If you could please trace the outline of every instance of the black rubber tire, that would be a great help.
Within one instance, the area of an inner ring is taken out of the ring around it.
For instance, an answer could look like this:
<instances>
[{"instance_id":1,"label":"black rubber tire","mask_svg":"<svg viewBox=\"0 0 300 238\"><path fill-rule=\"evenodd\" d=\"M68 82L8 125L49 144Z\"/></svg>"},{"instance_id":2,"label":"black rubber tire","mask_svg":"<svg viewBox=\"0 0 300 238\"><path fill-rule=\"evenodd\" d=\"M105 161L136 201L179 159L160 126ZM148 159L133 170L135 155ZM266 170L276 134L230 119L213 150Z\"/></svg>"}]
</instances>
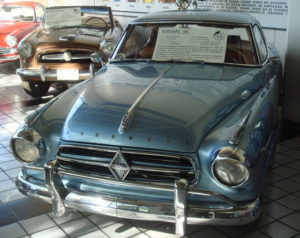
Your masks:
<instances>
[{"instance_id":1,"label":"black rubber tire","mask_svg":"<svg viewBox=\"0 0 300 238\"><path fill-rule=\"evenodd\" d=\"M22 85L26 93L33 97L41 97L46 95L50 87L51 83L49 82L26 82L22 81Z\"/></svg>"}]
</instances>

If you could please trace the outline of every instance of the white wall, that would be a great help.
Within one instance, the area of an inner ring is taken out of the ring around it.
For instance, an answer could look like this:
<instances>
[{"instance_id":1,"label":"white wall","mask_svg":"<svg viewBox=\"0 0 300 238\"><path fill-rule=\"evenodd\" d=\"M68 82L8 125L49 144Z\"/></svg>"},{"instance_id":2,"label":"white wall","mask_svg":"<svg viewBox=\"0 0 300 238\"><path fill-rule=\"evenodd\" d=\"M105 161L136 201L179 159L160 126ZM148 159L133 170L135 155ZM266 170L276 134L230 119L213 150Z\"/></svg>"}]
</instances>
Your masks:
<instances>
[{"instance_id":1,"label":"white wall","mask_svg":"<svg viewBox=\"0 0 300 238\"><path fill-rule=\"evenodd\" d=\"M290 19L288 29L288 44L286 61L285 70L284 93L283 116L284 118L293 121L300 123L300 42L300 15L299 17L300 9L300 0L292 0L291 2Z\"/></svg>"}]
</instances>

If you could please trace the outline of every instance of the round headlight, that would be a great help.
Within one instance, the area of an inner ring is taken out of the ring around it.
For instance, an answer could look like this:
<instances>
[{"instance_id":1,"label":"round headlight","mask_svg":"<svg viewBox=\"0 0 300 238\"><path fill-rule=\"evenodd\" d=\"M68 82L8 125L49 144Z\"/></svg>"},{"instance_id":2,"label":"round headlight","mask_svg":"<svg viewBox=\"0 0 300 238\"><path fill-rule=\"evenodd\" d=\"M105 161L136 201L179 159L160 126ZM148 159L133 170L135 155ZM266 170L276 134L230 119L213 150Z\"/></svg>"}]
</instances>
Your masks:
<instances>
[{"instance_id":1,"label":"round headlight","mask_svg":"<svg viewBox=\"0 0 300 238\"><path fill-rule=\"evenodd\" d=\"M110 40L104 40L101 44L101 46L100 44L102 50L106 55L110 55L112 54L114 50L116 45L114 41Z\"/></svg>"},{"instance_id":2,"label":"round headlight","mask_svg":"<svg viewBox=\"0 0 300 238\"><path fill-rule=\"evenodd\" d=\"M22 162L29 163L35 162L40 156L40 154L43 148L42 143L42 139L40 135L35 131L30 129L26 129L19 132L12 138L11 143L11 148L14 153L18 159L22 161Z\"/></svg>"},{"instance_id":3,"label":"round headlight","mask_svg":"<svg viewBox=\"0 0 300 238\"><path fill-rule=\"evenodd\" d=\"M229 186L237 186L242 184L246 182L249 176L249 172L247 167L245 166L243 162L245 161L244 154L241 150L237 149L230 148L226 148L221 150L219 153L212 166L213 173L217 180L223 184Z\"/></svg>"},{"instance_id":4,"label":"round headlight","mask_svg":"<svg viewBox=\"0 0 300 238\"><path fill-rule=\"evenodd\" d=\"M23 58L27 58L31 56L32 54L32 48L30 44L28 42L24 41L20 43L18 47L18 51L19 55Z\"/></svg>"},{"instance_id":5,"label":"round headlight","mask_svg":"<svg viewBox=\"0 0 300 238\"><path fill-rule=\"evenodd\" d=\"M8 46L13 47L17 45L17 38L16 37L12 35L8 35L5 40L8 45Z\"/></svg>"}]
</instances>

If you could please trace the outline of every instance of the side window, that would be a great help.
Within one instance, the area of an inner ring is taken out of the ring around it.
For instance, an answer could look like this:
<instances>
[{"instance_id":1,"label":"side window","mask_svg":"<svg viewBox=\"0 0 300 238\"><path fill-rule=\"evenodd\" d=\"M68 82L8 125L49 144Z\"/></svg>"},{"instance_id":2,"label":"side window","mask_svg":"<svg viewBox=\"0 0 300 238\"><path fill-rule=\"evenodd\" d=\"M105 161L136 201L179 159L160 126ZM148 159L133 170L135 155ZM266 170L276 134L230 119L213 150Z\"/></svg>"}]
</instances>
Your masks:
<instances>
[{"instance_id":1,"label":"side window","mask_svg":"<svg viewBox=\"0 0 300 238\"><path fill-rule=\"evenodd\" d=\"M36 18L38 22L42 21L44 15L44 11L43 7L36 6L38 7L35 8L36 14Z\"/></svg>"},{"instance_id":2,"label":"side window","mask_svg":"<svg viewBox=\"0 0 300 238\"><path fill-rule=\"evenodd\" d=\"M253 30L255 39L257 44L259 56L260 56L261 62L264 62L266 60L267 54L267 48L263 38L262 34L260 30L257 26L254 26Z\"/></svg>"}]
</instances>

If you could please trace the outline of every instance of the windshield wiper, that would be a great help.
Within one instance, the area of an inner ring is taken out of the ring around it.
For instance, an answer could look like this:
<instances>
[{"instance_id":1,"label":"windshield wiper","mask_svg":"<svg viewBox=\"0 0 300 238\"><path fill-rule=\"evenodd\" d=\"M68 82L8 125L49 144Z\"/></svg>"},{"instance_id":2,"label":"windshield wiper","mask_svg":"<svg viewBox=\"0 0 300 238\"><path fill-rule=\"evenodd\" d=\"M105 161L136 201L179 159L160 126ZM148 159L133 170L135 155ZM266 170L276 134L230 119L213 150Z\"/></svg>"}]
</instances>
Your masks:
<instances>
[{"instance_id":1,"label":"windshield wiper","mask_svg":"<svg viewBox=\"0 0 300 238\"><path fill-rule=\"evenodd\" d=\"M101 29L101 28L93 26L81 25L63 26L65 25L56 25L58 26L49 27L50 29L54 29L55 31L55 29L70 28L86 28L97 29Z\"/></svg>"},{"instance_id":2,"label":"windshield wiper","mask_svg":"<svg viewBox=\"0 0 300 238\"><path fill-rule=\"evenodd\" d=\"M166 60L156 60L156 62L165 62L180 63L192 63L205 64L205 61L199 60L181 60L170 59Z\"/></svg>"},{"instance_id":3,"label":"windshield wiper","mask_svg":"<svg viewBox=\"0 0 300 238\"><path fill-rule=\"evenodd\" d=\"M115 59L110 61L110 63L121 62L152 62L169 63L195 63L203 65L205 64L205 61L197 60L177 60L173 59L163 60L157 60L142 58L128 58L126 59Z\"/></svg>"},{"instance_id":4,"label":"windshield wiper","mask_svg":"<svg viewBox=\"0 0 300 238\"><path fill-rule=\"evenodd\" d=\"M115 59L110 61L110 63L123 62L149 62L153 61L151 59L139 58L129 58L127 59Z\"/></svg>"}]
</instances>

